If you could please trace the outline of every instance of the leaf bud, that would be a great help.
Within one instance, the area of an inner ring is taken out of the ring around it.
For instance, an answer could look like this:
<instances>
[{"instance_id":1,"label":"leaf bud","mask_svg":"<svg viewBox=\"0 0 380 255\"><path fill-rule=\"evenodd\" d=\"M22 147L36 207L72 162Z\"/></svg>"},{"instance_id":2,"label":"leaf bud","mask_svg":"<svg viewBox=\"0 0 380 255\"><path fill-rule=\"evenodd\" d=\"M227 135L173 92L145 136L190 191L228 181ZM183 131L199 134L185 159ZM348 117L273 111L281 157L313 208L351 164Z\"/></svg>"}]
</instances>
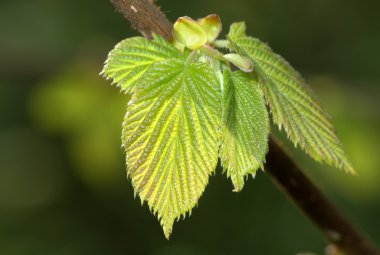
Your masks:
<instances>
[{"instance_id":1,"label":"leaf bud","mask_svg":"<svg viewBox=\"0 0 380 255\"><path fill-rule=\"evenodd\" d=\"M240 69L245 72L250 72L253 70L253 66L251 60L248 58L237 54L231 53L229 54L224 55L224 56L225 59L236 66Z\"/></svg>"}]
</instances>

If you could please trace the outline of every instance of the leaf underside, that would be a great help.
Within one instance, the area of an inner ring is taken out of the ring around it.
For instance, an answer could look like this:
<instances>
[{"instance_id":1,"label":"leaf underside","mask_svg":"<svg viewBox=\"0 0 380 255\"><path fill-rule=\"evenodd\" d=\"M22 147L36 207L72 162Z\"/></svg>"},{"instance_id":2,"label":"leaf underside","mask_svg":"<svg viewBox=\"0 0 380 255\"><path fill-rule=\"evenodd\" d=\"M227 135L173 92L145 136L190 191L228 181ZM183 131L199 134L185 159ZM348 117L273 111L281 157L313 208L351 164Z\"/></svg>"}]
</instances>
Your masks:
<instances>
[{"instance_id":1,"label":"leaf underside","mask_svg":"<svg viewBox=\"0 0 380 255\"><path fill-rule=\"evenodd\" d=\"M180 56L180 52L168 42L162 38L157 36L154 36L153 40L148 40L142 37L135 37L126 39L117 44L113 50L110 53L106 61L102 74L108 78L113 80L113 83L120 87L124 92L133 92L136 84L140 81L143 76L153 64L164 60L168 58L175 58Z\"/></svg>"},{"instance_id":2,"label":"leaf underside","mask_svg":"<svg viewBox=\"0 0 380 255\"><path fill-rule=\"evenodd\" d=\"M166 237L170 235L174 221L188 212L196 205L208 182L209 175L215 170L218 159L218 131L221 113L219 82L210 66L204 63L185 64L183 59L172 58L154 64L137 85L131 101L124 121L122 138L127 157L128 174L135 190L143 201L147 201L150 209L158 216Z\"/></svg>"},{"instance_id":3,"label":"leaf underside","mask_svg":"<svg viewBox=\"0 0 380 255\"><path fill-rule=\"evenodd\" d=\"M234 185L236 191L240 191L244 185L244 179L247 174L255 175L258 168L262 166L265 159L265 155L268 149L269 119L263 94L258 84L247 74L240 71L236 71L232 73L228 70L224 70L224 87L222 99L222 114L220 158L223 166Z\"/></svg>"},{"instance_id":4,"label":"leaf underside","mask_svg":"<svg viewBox=\"0 0 380 255\"><path fill-rule=\"evenodd\" d=\"M261 80L263 90L270 108L274 121L280 128L283 127L291 140L295 145L299 144L311 157L318 161L322 161L335 166L353 174L355 173L351 164L347 158L340 142L337 137L333 126L327 113L323 110L314 94L298 73L280 56L276 54L265 44L257 39L246 36L245 32L246 28L244 22L232 23L228 37L230 43L229 48L251 58L254 66L253 72L257 72Z\"/></svg>"}]
</instances>

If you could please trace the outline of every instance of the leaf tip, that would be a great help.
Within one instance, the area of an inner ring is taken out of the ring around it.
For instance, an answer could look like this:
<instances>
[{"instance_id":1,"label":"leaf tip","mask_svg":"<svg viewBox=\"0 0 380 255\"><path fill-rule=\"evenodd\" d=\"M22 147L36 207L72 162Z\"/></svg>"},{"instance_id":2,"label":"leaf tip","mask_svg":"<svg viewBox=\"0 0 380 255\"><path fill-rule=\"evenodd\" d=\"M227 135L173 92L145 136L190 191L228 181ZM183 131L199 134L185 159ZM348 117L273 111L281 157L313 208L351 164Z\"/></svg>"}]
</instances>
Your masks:
<instances>
[{"instance_id":1,"label":"leaf tip","mask_svg":"<svg viewBox=\"0 0 380 255\"><path fill-rule=\"evenodd\" d=\"M166 239L169 240L170 239L171 231L172 230L164 230L164 234Z\"/></svg>"},{"instance_id":2,"label":"leaf tip","mask_svg":"<svg viewBox=\"0 0 380 255\"><path fill-rule=\"evenodd\" d=\"M161 222L165 238L168 240L169 240L171 235L174 222L173 218L168 220L161 220Z\"/></svg>"},{"instance_id":3,"label":"leaf tip","mask_svg":"<svg viewBox=\"0 0 380 255\"><path fill-rule=\"evenodd\" d=\"M236 185L232 191L236 193L240 192L243 188L244 187L238 187Z\"/></svg>"},{"instance_id":4,"label":"leaf tip","mask_svg":"<svg viewBox=\"0 0 380 255\"><path fill-rule=\"evenodd\" d=\"M234 189L231 191L235 192L239 192L243 189L245 180L244 181L244 176L240 175L241 176L231 176L231 179Z\"/></svg>"},{"instance_id":5,"label":"leaf tip","mask_svg":"<svg viewBox=\"0 0 380 255\"><path fill-rule=\"evenodd\" d=\"M346 173L351 175L357 177L358 175L353 166L351 162L347 161L349 162L344 162L344 165L341 167Z\"/></svg>"}]
</instances>

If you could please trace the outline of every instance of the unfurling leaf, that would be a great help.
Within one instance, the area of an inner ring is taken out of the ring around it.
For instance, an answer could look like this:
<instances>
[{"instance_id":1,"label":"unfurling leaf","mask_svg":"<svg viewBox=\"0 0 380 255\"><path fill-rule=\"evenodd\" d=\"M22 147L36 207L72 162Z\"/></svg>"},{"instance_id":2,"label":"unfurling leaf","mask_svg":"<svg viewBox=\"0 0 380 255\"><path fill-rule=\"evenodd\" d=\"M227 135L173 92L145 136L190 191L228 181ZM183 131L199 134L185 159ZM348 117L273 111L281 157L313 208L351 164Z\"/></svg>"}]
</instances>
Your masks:
<instances>
[{"instance_id":1,"label":"unfurling leaf","mask_svg":"<svg viewBox=\"0 0 380 255\"><path fill-rule=\"evenodd\" d=\"M229 47L239 53L250 57L254 68L261 80L263 90L270 107L275 122L281 129L282 125L293 143L298 144L312 157L318 161L323 161L343 169L350 173L354 173L353 167L347 158L341 144L336 135L332 124L329 117L320 105L313 93L298 73L280 56L274 53L268 46L257 39L250 37L245 34L245 24L241 22L232 24L228 37L230 42Z\"/></svg>"},{"instance_id":2,"label":"unfurling leaf","mask_svg":"<svg viewBox=\"0 0 380 255\"><path fill-rule=\"evenodd\" d=\"M189 64L182 58L168 60L154 64L138 85L129 105L123 126L123 143L126 153L128 173L132 181L133 187L143 201L147 201L150 208L159 218L166 237L170 235L174 221L188 212L196 205L208 182L209 175L214 171L218 160L218 129L220 125L220 116L221 110L219 82L210 66L204 63L194 62Z\"/></svg>"},{"instance_id":3,"label":"unfurling leaf","mask_svg":"<svg viewBox=\"0 0 380 255\"><path fill-rule=\"evenodd\" d=\"M204 18L200 19L197 21L201 26L206 33L207 37L207 42L209 43L214 41L219 35L222 30L222 24L220 19L218 15L214 14L210 14L212 15L209 15Z\"/></svg>"},{"instance_id":4,"label":"unfurling leaf","mask_svg":"<svg viewBox=\"0 0 380 255\"><path fill-rule=\"evenodd\" d=\"M135 37L126 39L120 42L110 53L106 61L102 74L108 78L113 79L113 83L117 84L124 92L130 92L134 90L135 86L151 66L153 64L164 60L168 58L177 58L180 54L176 48L162 38L155 35L153 40L148 40L141 37Z\"/></svg>"},{"instance_id":5,"label":"unfurling leaf","mask_svg":"<svg viewBox=\"0 0 380 255\"><path fill-rule=\"evenodd\" d=\"M186 48L185 45L180 42L173 37L172 36L169 40L170 43L177 49L181 52L184 52L185 48Z\"/></svg>"},{"instance_id":6,"label":"unfurling leaf","mask_svg":"<svg viewBox=\"0 0 380 255\"><path fill-rule=\"evenodd\" d=\"M245 176L249 174L255 175L258 168L263 166L265 155L268 149L268 137L270 129L268 115L263 94L257 83L247 74L240 71L236 71L232 73L228 70L224 70L224 88L222 100L222 127L220 155L223 166L227 172L227 176L231 178L236 191L243 189Z\"/></svg>"},{"instance_id":7,"label":"unfurling leaf","mask_svg":"<svg viewBox=\"0 0 380 255\"><path fill-rule=\"evenodd\" d=\"M173 35L176 40L184 45L189 49L193 50L197 49L201 47L205 44L207 43L207 35L206 33L200 24L189 17L180 17L175 23L173 29Z\"/></svg>"}]
</instances>

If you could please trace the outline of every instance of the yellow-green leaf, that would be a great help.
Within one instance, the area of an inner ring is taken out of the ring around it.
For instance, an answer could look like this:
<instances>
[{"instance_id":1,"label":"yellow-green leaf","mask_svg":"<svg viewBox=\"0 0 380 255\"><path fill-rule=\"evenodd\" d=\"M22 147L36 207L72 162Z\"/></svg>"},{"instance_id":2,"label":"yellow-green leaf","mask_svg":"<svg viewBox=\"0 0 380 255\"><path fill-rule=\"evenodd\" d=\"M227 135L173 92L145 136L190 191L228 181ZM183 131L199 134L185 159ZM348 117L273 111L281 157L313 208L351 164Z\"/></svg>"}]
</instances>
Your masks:
<instances>
[{"instance_id":1,"label":"yellow-green leaf","mask_svg":"<svg viewBox=\"0 0 380 255\"><path fill-rule=\"evenodd\" d=\"M210 66L204 63L195 62L190 64L180 59L171 59L154 64L138 85L130 103L123 126L123 144L126 154L128 172L135 190L143 201L147 201L150 208L159 218L166 237L170 235L174 221L188 212L196 205L208 182L209 175L214 171L218 160L218 130L220 126L220 114L221 110L219 82Z\"/></svg>"},{"instance_id":2,"label":"yellow-green leaf","mask_svg":"<svg viewBox=\"0 0 380 255\"><path fill-rule=\"evenodd\" d=\"M196 21L201 25L201 26L206 33L207 37L207 42L211 43L212 42L217 38L222 30L222 24L220 19L218 15L214 14L211 14L207 16Z\"/></svg>"},{"instance_id":3,"label":"yellow-green leaf","mask_svg":"<svg viewBox=\"0 0 380 255\"><path fill-rule=\"evenodd\" d=\"M244 179L249 174L255 175L258 168L262 167L268 147L268 136L270 129L268 113L266 107L263 93L258 83L247 74L240 71L236 71L232 73L228 70L224 70L224 86L222 102L222 129L220 155L222 164L233 183L236 191L242 190L244 183Z\"/></svg>"},{"instance_id":4,"label":"yellow-green leaf","mask_svg":"<svg viewBox=\"0 0 380 255\"><path fill-rule=\"evenodd\" d=\"M172 33L175 39L179 42L183 44L189 49L193 50L197 49L201 47L205 44L207 43L207 35L205 31L203 30L202 26L195 21L189 17L184 16L186 17L180 17L174 24Z\"/></svg>"},{"instance_id":5,"label":"yellow-green leaf","mask_svg":"<svg viewBox=\"0 0 380 255\"><path fill-rule=\"evenodd\" d=\"M298 73L280 56L274 53L268 46L257 39L246 36L245 31L246 28L244 22L232 24L228 37L230 42L229 47L239 53L250 57L252 61L254 70L260 78L262 83L262 88L269 104L274 121L280 128L283 127L295 145L299 144L308 154L316 160L325 162L345 170L350 173L354 173L354 170L350 162L347 158L340 142L337 137L333 126L327 113L323 110L314 94Z\"/></svg>"},{"instance_id":6,"label":"yellow-green leaf","mask_svg":"<svg viewBox=\"0 0 380 255\"><path fill-rule=\"evenodd\" d=\"M179 57L180 52L171 44L160 37L154 36L153 40L149 40L142 37L135 37L126 39L117 44L114 49L110 52L105 64L102 74L108 78L113 79L113 83L120 87L124 92L133 92L135 86L147 71L154 63L162 61L169 58L175 58Z\"/></svg>"}]
</instances>

